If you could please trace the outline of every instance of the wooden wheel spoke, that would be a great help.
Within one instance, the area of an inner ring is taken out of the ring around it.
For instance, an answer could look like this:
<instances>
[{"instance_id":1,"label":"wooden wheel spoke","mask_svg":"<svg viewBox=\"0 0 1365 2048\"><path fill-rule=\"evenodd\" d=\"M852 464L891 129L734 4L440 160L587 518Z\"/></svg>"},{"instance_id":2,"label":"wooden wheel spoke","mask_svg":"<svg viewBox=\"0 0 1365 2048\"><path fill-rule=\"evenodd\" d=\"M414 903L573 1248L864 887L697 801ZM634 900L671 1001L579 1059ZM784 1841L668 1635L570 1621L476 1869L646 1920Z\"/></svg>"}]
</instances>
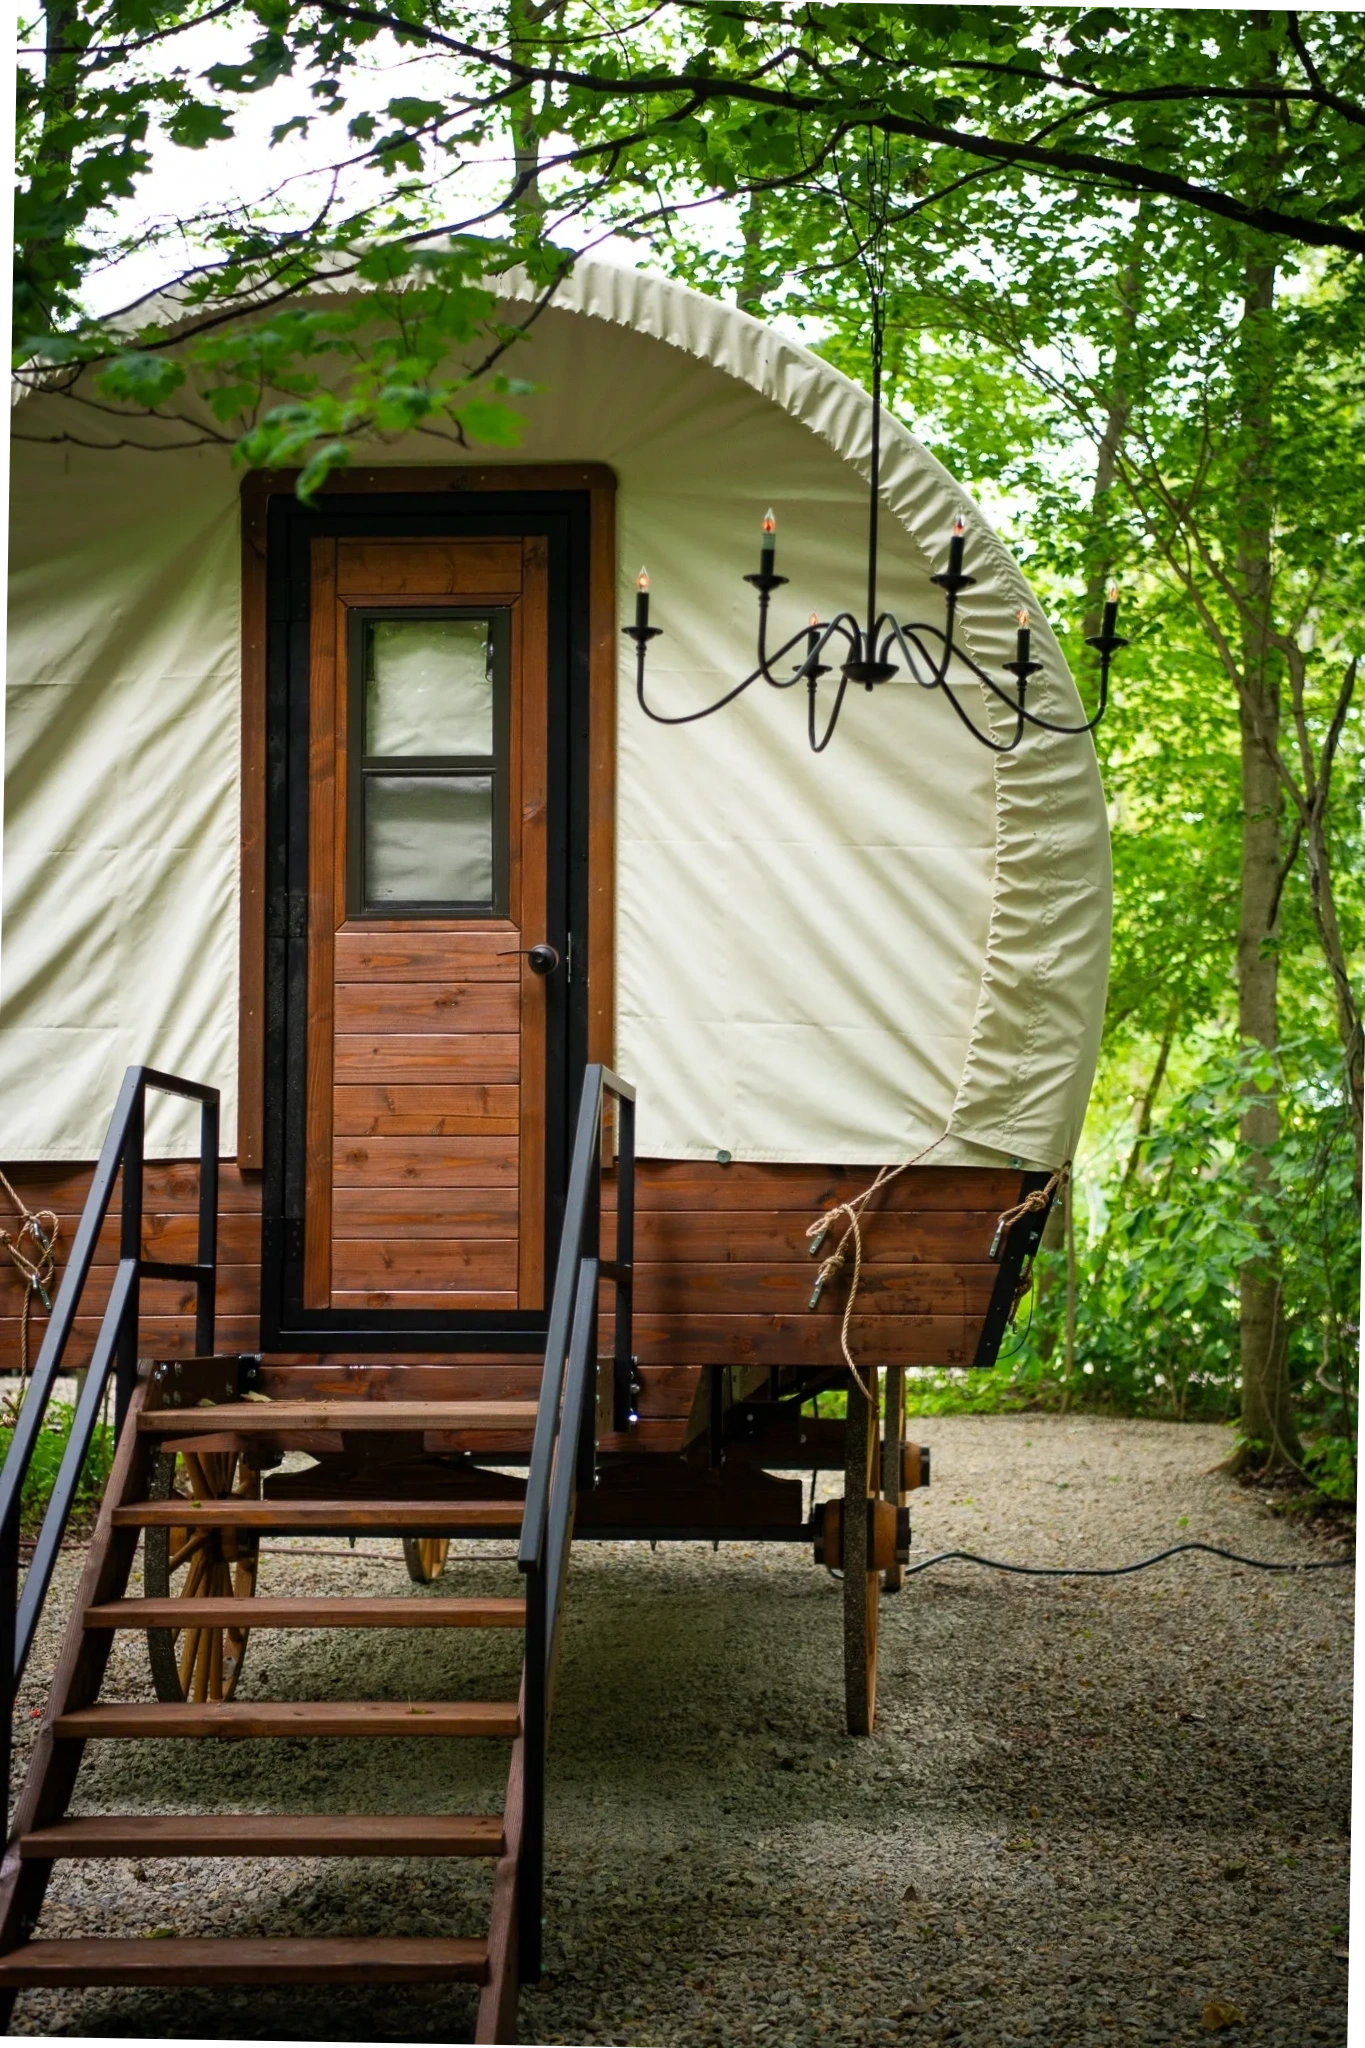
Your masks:
<instances>
[{"instance_id":1,"label":"wooden wheel spoke","mask_svg":"<svg viewBox=\"0 0 1365 2048\"><path fill-rule=\"evenodd\" d=\"M441 1537L404 1537L403 1551L409 1574L414 1583L427 1584L434 1582L444 1569L449 1552L449 1539Z\"/></svg>"},{"instance_id":2,"label":"wooden wheel spoke","mask_svg":"<svg viewBox=\"0 0 1365 2048\"><path fill-rule=\"evenodd\" d=\"M174 1572L208 1547L208 1534L203 1531L188 1533L182 1529L171 1530L169 1569ZM185 1539L177 1545L176 1538Z\"/></svg>"},{"instance_id":3,"label":"wooden wheel spoke","mask_svg":"<svg viewBox=\"0 0 1365 2048\"><path fill-rule=\"evenodd\" d=\"M255 1594L258 1565L256 1540L243 1532L184 1527L148 1529L145 1540L144 1587L150 1598L249 1598ZM231 1699L242 1668L249 1630L191 1627L184 1630L162 1629L148 1631L148 1647L157 1694L162 1701L204 1703ZM199 1501L260 1498L261 1473L237 1452L167 1453L159 1462L152 1490L157 1498L192 1498Z\"/></svg>"}]
</instances>

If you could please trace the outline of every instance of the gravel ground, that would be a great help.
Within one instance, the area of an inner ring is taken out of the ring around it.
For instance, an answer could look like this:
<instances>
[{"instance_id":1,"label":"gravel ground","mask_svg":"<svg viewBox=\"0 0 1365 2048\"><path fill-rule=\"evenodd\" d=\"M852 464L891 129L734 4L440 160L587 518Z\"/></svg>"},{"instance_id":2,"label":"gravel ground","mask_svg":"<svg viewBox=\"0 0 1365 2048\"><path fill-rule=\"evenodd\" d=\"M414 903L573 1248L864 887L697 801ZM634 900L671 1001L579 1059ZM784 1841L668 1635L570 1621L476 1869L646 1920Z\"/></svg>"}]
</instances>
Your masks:
<instances>
[{"instance_id":1,"label":"gravel ground","mask_svg":"<svg viewBox=\"0 0 1365 2048\"><path fill-rule=\"evenodd\" d=\"M522 2001L524 2041L780 2048L1180 2042L1345 2043L1352 1573L1276 1577L1186 1558L1130 1580L1049 1584L948 1565L883 1604L880 1726L865 1743L841 1732L840 1589L796 1547L580 1545L575 1551L551 1761L547 1975ZM915 1551L963 1546L1030 1562L1118 1562L1188 1536L1287 1560L1313 1555L1305 1539L1211 1469L1229 1446L1215 1428L1015 1417L938 1419L919 1426L934 1452L934 1487L915 1501ZM58 1865L40 1933L482 1933L487 1873L460 1863L208 1863ZM488 1810L499 1803L506 1756L495 1744L289 1742L220 1747L188 1743L92 1747L77 1790L80 1810ZM19 2033L242 2038L468 2040L473 1994L471 1992L23 1993L12 2026ZM510 1697L519 1637L371 1635L256 1636L247 1658L244 1697ZM261 1591L394 1590L407 1585L395 1545L367 1541L354 1559L336 1541L275 1551L263 1567ZM514 1590L506 1546L490 1544L446 1574L440 1589ZM127 1697L149 1696L141 1645L121 1642L111 1674ZM21 1712L23 1741L56 1647L52 1630L39 1644ZM64 1592L80 1560L63 1559Z\"/></svg>"}]
</instances>

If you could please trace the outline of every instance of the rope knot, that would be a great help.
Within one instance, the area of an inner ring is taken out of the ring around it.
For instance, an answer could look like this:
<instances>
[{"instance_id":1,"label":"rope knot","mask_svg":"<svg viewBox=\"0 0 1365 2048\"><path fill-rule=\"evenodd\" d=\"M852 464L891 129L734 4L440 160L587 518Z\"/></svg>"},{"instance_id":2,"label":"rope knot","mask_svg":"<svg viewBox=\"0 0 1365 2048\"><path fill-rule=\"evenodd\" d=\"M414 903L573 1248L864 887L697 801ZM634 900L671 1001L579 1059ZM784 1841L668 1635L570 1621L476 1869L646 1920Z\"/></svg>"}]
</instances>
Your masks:
<instances>
[{"instance_id":1,"label":"rope knot","mask_svg":"<svg viewBox=\"0 0 1365 2048\"><path fill-rule=\"evenodd\" d=\"M1070 1179L1072 1163L1068 1160L1054 1172L1044 1186L1033 1190L1018 1203L1000 1213L989 1250L991 1260L998 1259L1003 1244L1015 1224L1027 1215L1038 1213L1047 1209L1055 1195L1064 1190Z\"/></svg>"},{"instance_id":2,"label":"rope knot","mask_svg":"<svg viewBox=\"0 0 1365 2048\"><path fill-rule=\"evenodd\" d=\"M46 1312L51 1314L52 1302L51 1290L56 1272L56 1254L61 1229L56 1214L50 1210L30 1211L22 1201L5 1175L0 1171L0 1185L9 1196L20 1218L17 1232L0 1229L0 1243L23 1280L24 1292L21 1320L21 1385L28 1372L29 1320L33 1295L37 1294ZM31 1240L37 1250L33 1255L24 1249L25 1240Z\"/></svg>"}]
</instances>

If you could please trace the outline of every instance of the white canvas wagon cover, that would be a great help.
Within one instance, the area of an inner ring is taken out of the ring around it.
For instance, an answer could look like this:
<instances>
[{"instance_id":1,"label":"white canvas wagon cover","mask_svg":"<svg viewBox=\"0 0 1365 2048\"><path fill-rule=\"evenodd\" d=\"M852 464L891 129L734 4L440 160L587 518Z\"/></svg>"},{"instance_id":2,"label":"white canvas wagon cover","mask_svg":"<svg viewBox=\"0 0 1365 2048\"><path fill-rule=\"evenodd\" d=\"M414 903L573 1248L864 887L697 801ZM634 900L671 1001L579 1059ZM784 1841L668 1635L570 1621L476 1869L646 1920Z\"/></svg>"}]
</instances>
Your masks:
<instances>
[{"instance_id":1,"label":"white canvas wagon cover","mask_svg":"<svg viewBox=\"0 0 1365 2048\"><path fill-rule=\"evenodd\" d=\"M1032 732L1014 755L994 756L965 733L945 700L902 681L849 697L833 745L817 760L805 744L805 693L755 689L716 718L672 730L646 721L634 700L634 646L622 639L618 706L616 1064L640 1089L639 1150L650 1157L873 1163L901 1161L938 1138L934 1161L1054 1167L1073 1150L1092 1079L1105 996L1111 882L1104 803L1091 741ZM0 1149L8 1159L82 1160L95 1155L124 1065L139 1060L216 1082L224 1091L224 1150L233 1151L237 1015L240 631L239 475L222 447L158 448L177 433L45 394L23 400L14 416L0 1033ZM753 666L758 525L769 503L779 519L777 634L862 603L871 418L866 394L819 359L743 313L653 275L583 260L539 319L516 367L537 383L511 463L604 462L617 474L621 612L642 562L653 575L652 701L670 712L705 704ZM1018 567L959 486L906 430L883 417L883 598L902 618L941 619L931 582L961 511L975 586L962 600L961 639L977 662L1004 675L1019 605L1031 608L1038 675L1029 700L1053 719L1083 715L1063 658ZM385 464L451 462L450 447L418 439L373 451ZM168 1104L148 1143L163 1153L189 1148ZM1004 710L964 676L965 698L978 721Z\"/></svg>"}]
</instances>

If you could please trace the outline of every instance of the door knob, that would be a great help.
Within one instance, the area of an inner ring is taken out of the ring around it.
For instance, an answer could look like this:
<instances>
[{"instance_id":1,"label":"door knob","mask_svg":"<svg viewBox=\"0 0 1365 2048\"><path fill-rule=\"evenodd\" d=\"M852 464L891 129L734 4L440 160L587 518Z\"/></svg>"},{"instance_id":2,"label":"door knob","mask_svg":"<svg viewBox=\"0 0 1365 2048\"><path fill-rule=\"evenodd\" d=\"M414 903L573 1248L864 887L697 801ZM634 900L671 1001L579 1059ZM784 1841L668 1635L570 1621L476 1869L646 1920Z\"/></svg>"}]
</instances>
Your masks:
<instances>
[{"instance_id":1,"label":"door knob","mask_svg":"<svg viewBox=\"0 0 1365 2048\"><path fill-rule=\"evenodd\" d=\"M560 954L554 946L546 943L541 943L532 947L526 955L527 961L533 973L543 977L552 973L560 963Z\"/></svg>"}]
</instances>

